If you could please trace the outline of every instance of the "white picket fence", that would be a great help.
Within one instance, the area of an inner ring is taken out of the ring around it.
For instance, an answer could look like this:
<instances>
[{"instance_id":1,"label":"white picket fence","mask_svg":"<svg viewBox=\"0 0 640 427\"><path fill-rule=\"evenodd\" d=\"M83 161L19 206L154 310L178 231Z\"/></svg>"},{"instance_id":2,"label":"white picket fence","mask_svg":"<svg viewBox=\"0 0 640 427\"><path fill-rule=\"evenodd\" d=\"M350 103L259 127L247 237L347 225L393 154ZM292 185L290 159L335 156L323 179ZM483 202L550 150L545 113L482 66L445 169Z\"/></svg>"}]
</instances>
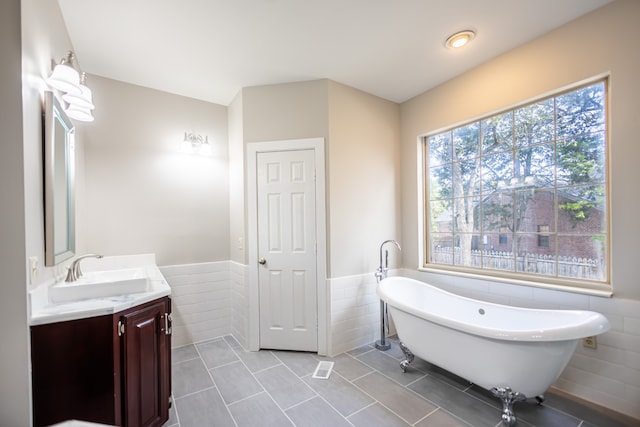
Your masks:
<instances>
[{"instance_id":1,"label":"white picket fence","mask_svg":"<svg viewBox=\"0 0 640 427\"><path fill-rule=\"evenodd\" d=\"M508 271L530 273L551 276L597 280L605 280L604 261L597 259L592 259L564 256L556 257L549 255L531 253L517 254L510 252L483 250L471 250L471 267ZM431 254L431 263L461 265L461 252L459 247L435 247Z\"/></svg>"}]
</instances>

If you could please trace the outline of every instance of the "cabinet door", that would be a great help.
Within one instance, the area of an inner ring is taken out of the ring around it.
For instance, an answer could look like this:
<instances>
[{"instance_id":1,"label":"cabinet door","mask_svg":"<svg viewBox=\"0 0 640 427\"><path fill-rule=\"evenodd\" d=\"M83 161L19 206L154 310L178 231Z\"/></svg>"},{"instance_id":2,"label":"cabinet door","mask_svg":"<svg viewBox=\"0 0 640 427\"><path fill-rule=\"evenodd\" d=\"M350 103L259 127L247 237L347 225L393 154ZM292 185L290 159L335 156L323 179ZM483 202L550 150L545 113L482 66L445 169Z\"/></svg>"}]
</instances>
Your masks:
<instances>
[{"instance_id":1,"label":"cabinet door","mask_svg":"<svg viewBox=\"0 0 640 427\"><path fill-rule=\"evenodd\" d=\"M168 420L168 416L170 392L170 332L167 328L170 320L166 318L170 312L169 298L161 300L135 308L121 316L121 321L124 326L124 332L121 328L123 343L123 357L122 361L123 373L123 391L124 425L128 427L151 426L160 426Z\"/></svg>"}]
</instances>

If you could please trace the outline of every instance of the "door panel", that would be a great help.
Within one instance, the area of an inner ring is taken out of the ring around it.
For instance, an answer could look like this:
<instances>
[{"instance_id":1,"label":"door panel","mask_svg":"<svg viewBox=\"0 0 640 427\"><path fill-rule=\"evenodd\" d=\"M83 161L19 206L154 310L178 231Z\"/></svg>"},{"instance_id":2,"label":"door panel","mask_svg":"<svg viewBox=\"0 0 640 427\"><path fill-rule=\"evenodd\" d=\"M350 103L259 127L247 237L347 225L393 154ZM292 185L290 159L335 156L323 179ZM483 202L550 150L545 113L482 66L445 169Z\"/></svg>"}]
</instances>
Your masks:
<instances>
[{"instance_id":1,"label":"door panel","mask_svg":"<svg viewBox=\"0 0 640 427\"><path fill-rule=\"evenodd\" d=\"M257 166L258 253L267 262L259 266L260 319L260 347L294 350L317 351L317 314L315 189L314 150L297 150L276 152L258 153Z\"/></svg>"}]
</instances>

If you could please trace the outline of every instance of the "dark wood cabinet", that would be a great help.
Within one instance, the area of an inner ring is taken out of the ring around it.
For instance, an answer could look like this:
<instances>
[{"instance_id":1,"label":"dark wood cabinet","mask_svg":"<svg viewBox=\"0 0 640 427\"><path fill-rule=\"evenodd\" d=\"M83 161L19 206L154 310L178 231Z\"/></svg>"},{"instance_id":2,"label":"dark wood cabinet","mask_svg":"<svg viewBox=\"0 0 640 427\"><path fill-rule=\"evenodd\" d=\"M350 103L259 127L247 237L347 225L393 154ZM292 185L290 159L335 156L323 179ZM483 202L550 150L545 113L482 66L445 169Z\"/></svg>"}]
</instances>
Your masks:
<instances>
[{"instance_id":1,"label":"dark wood cabinet","mask_svg":"<svg viewBox=\"0 0 640 427\"><path fill-rule=\"evenodd\" d=\"M72 419L129 427L148 426L160 426L168 420L171 389L171 362L170 358L171 338L171 301L167 296L115 314L41 325L31 327L33 418L34 426L45 426Z\"/></svg>"}]
</instances>

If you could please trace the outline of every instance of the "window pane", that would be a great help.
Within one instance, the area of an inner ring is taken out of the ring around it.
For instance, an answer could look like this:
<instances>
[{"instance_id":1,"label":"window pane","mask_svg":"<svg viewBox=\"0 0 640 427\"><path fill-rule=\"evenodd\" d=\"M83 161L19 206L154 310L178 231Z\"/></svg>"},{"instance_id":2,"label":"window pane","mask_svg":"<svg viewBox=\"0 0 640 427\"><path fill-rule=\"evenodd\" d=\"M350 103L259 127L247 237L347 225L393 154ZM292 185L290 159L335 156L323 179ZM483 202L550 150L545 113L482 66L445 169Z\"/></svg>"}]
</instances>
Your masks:
<instances>
[{"instance_id":1,"label":"window pane","mask_svg":"<svg viewBox=\"0 0 640 427\"><path fill-rule=\"evenodd\" d=\"M604 83L598 83L557 97L557 139L571 139L577 136L603 132L606 124L604 105L605 100Z\"/></svg>"},{"instance_id":2,"label":"window pane","mask_svg":"<svg viewBox=\"0 0 640 427\"><path fill-rule=\"evenodd\" d=\"M578 233L599 234L604 233L606 226L606 197L604 185L597 185L593 186L581 186L558 189L558 201L559 205L558 222L558 231L565 233Z\"/></svg>"},{"instance_id":3,"label":"window pane","mask_svg":"<svg viewBox=\"0 0 640 427\"><path fill-rule=\"evenodd\" d=\"M511 150L513 138L513 112L508 112L503 114L491 117L482 121L481 123L482 141L482 149L484 155L488 154Z\"/></svg>"},{"instance_id":4,"label":"window pane","mask_svg":"<svg viewBox=\"0 0 640 427\"><path fill-rule=\"evenodd\" d=\"M556 212L555 201L555 196L553 190L525 190L523 191L518 191L515 196L516 201L515 206L515 215L516 231L521 232L538 232L538 226L542 224L547 225L551 232L555 232L555 216Z\"/></svg>"},{"instance_id":5,"label":"window pane","mask_svg":"<svg viewBox=\"0 0 640 427\"><path fill-rule=\"evenodd\" d=\"M482 193L486 195L500 189L510 186L513 179L513 166L514 164L512 152L499 153L501 154L482 156Z\"/></svg>"},{"instance_id":6,"label":"window pane","mask_svg":"<svg viewBox=\"0 0 640 427\"><path fill-rule=\"evenodd\" d=\"M468 267L481 267L481 257L477 250L477 247L480 236L479 234L463 233L456 233L454 236L454 240L456 247L456 253L454 259L454 265L458 265ZM470 250L462 250L462 248L470 248ZM476 249L471 245L475 242Z\"/></svg>"},{"instance_id":7,"label":"window pane","mask_svg":"<svg viewBox=\"0 0 640 427\"><path fill-rule=\"evenodd\" d=\"M450 200L438 200L430 202L430 209L431 219L430 217L431 232L436 233L444 233L453 231L453 216L451 202Z\"/></svg>"},{"instance_id":8,"label":"window pane","mask_svg":"<svg viewBox=\"0 0 640 427\"><path fill-rule=\"evenodd\" d=\"M555 235L552 234L548 236L548 247L542 247L538 246L539 238L540 234L535 233L527 233L523 234L518 234L516 241L517 259L516 261L517 267L516 271L525 273L556 276L556 255L555 250L556 242Z\"/></svg>"},{"instance_id":9,"label":"window pane","mask_svg":"<svg viewBox=\"0 0 640 427\"><path fill-rule=\"evenodd\" d=\"M515 110L514 114L515 130L515 145L521 147L550 142L554 140L554 103L553 99L549 99Z\"/></svg>"},{"instance_id":10,"label":"window pane","mask_svg":"<svg viewBox=\"0 0 640 427\"><path fill-rule=\"evenodd\" d=\"M453 193L452 172L451 165L446 165L438 167L429 168L429 200L442 199L447 199L453 197Z\"/></svg>"},{"instance_id":11,"label":"window pane","mask_svg":"<svg viewBox=\"0 0 640 427\"><path fill-rule=\"evenodd\" d=\"M584 183L597 183L605 181L605 152L604 133L599 133L595 134L591 134L569 140L558 141L557 148L558 186L567 186Z\"/></svg>"},{"instance_id":12,"label":"window pane","mask_svg":"<svg viewBox=\"0 0 640 427\"><path fill-rule=\"evenodd\" d=\"M480 193L481 186L479 177L480 173L479 164L480 166L480 158L476 158L471 160L453 163L452 166L452 172L454 179L453 183L454 189L454 197L462 197Z\"/></svg>"},{"instance_id":13,"label":"window pane","mask_svg":"<svg viewBox=\"0 0 640 427\"><path fill-rule=\"evenodd\" d=\"M513 193L497 193L482 199L482 228L483 232L503 232L513 230L514 219Z\"/></svg>"},{"instance_id":14,"label":"window pane","mask_svg":"<svg viewBox=\"0 0 640 427\"><path fill-rule=\"evenodd\" d=\"M459 198L453 199L453 213L454 219L453 224L455 232L471 233L469 232L479 231L478 208L480 201L480 197L471 197L469 198Z\"/></svg>"},{"instance_id":15,"label":"window pane","mask_svg":"<svg viewBox=\"0 0 640 427\"><path fill-rule=\"evenodd\" d=\"M430 262L441 264L453 264L454 254L455 250L454 247L453 234L449 233L432 233L432 242L429 253L430 257Z\"/></svg>"},{"instance_id":16,"label":"window pane","mask_svg":"<svg viewBox=\"0 0 640 427\"><path fill-rule=\"evenodd\" d=\"M508 239L509 243L501 244L499 243L500 235L494 234L486 235L489 247L482 254L482 264L484 268L507 271L515 271L515 261L512 244L513 243L512 239Z\"/></svg>"},{"instance_id":17,"label":"window pane","mask_svg":"<svg viewBox=\"0 0 640 427\"><path fill-rule=\"evenodd\" d=\"M605 245L605 237L602 235L595 235L591 236L558 236L558 275L562 277L576 278L598 280L606 280Z\"/></svg>"},{"instance_id":18,"label":"window pane","mask_svg":"<svg viewBox=\"0 0 640 427\"><path fill-rule=\"evenodd\" d=\"M435 166L441 164L446 163L451 161L451 132L445 132L428 138L429 160L429 166Z\"/></svg>"},{"instance_id":19,"label":"window pane","mask_svg":"<svg viewBox=\"0 0 640 427\"><path fill-rule=\"evenodd\" d=\"M453 130L453 149L455 156L455 160L464 160L480 156L479 143L479 126L478 122L473 123Z\"/></svg>"},{"instance_id":20,"label":"window pane","mask_svg":"<svg viewBox=\"0 0 640 427\"><path fill-rule=\"evenodd\" d=\"M555 183L555 170L554 165L555 161L554 154L554 144L545 144L536 146L521 148L516 150L515 159L515 171L517 179L513 185L524 186L547 187L552 188Z\"/></svg>"}]
</instances>

